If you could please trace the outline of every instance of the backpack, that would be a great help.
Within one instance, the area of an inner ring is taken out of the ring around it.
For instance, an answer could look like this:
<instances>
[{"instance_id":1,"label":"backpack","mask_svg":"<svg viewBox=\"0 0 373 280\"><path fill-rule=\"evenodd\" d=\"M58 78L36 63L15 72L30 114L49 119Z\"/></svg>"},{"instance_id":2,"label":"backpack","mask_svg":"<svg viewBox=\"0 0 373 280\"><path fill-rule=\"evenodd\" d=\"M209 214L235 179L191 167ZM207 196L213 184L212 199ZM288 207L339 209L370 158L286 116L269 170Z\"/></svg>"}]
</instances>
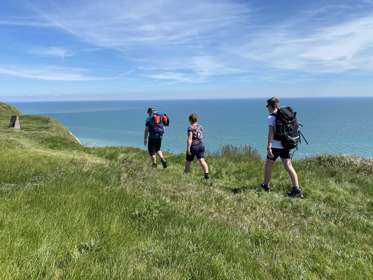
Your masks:
<instances>
[{"instance_id":1,"label":"backpack","mask_svg":"<svg viewBox=\"0 0 373 280\"><path fill-rule=\"evenodd\" d=\"M300 129L300 125L296 117L296 114L291 107L284 107L279 109L275 115L276 119L275 134L274 139L280 141L285 149L292 149L297 148L300 141L300 135L301 137Z\"/></svg>"},{"instance_id":2,"label":"backpack","mask_svg":"<svg viewBox=\"0 0 373 280\"><path fill-rule=\"evenodd\" d=\"M164 126L169 126L170 122L170 120L167 114L163 114L161 118L162 122Z\"/></svg>"},{"instance_id":3,"label":"backpack","mask_svg":"<svg viewBox=\"0 0 373 280\"><path fill-rule=\"evenodd\" d=\"M160 138L163 136L164 132L164 126L169 126L169 117L165 114L154 113L150 121L150 126L149 130L150 134L153 138Z\"/></svg>"}]
</instances>

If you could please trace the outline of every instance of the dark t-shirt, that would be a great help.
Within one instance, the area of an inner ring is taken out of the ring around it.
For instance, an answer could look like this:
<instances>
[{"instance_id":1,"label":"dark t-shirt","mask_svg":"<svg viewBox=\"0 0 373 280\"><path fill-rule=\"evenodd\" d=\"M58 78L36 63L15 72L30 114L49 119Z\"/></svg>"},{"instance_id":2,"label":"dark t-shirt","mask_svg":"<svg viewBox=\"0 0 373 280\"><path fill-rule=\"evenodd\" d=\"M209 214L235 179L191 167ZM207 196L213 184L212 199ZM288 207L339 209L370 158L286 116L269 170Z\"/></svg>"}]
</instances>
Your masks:
<instances>
[{"instance_id":1,"label":"dark t-shirt","mask_svg":"<svg viewBox=\"0 0 373 280\"><path fill-rule=\"evenodd\" d=\"M149 138L157 139L162 138L164 131L164 127L162 123L158 124L159 125L154 125L153 122L153 117L151 116L146 118L145 126L148 128L149 134Z\"/></svg>"},{"instance_id":2,"label":"dark t-shirt","mask_svg":"<svg viewBox=\"0 0 373 280\"><path fill-rule=\"evenodd\" d=\"M197 124L196 125L190 126L189 125L187 132L188 130L188 136L191 131L192 133L192 145L198 145L203 143L203 127L201 125Z\"/></svg>"}]
</instances>

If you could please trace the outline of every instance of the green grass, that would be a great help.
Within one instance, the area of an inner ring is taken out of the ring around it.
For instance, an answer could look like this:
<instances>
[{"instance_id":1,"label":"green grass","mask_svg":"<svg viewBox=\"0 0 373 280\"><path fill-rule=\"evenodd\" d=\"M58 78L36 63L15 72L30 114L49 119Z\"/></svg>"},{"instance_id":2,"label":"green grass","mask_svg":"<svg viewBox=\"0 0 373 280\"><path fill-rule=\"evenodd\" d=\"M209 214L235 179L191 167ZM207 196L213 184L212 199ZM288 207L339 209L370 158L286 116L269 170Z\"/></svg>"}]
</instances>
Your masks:
<instances>
[{"instance_id":1,"label":"green grass","mask_svg":"<svg viewBox=\"0 0 373 280\"><path fill-rule=\"evenodd\" d=\"M279 164L275 166L272 193L261 192L258 188L262 176L263 162L254 151L248 148L225 147L221 153L208 156L212 178L209 184L203 181L199 167L195 164L190 176L182 176L184 155L168 154L169 169L151 169L147 154L140 149L120 147L88 148L80 146L65 128L52 119L45 117L21 116L21 132L6 128L10 117L16 110L0 103L0 279L7 279L321 279L370 279L373 275L373 162L357 158L330 156L320 156L294 162L307 198L303 200L292 200L285 196L289 186L287 175Z\"/></svg>"}]
</instances>

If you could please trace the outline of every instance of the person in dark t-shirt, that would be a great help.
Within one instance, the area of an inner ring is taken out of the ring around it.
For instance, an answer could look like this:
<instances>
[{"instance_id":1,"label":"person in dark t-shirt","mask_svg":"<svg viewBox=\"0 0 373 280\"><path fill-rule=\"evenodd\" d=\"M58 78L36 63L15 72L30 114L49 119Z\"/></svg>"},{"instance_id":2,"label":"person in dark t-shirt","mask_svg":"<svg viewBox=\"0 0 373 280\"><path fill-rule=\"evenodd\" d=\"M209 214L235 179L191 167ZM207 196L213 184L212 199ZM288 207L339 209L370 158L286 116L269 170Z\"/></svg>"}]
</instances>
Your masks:
<instances>
[{"instance_id":1,"label":"person in dark t-shirt","mask_svg":"<svg viewBox=\"0 0 373 280\"><path fill-rule=\"evenodd\" d=\"M148 151L152 161L152 166L156 168L157 166L157 154L161 161L163 168L167 168L167 162L165 159L161 150L162 139L164 132L164 127L161 122L157 124L154 121L154 116L156 113L156 108L148 108L147 112L148 116L145 123L144 138L144 145L148 147Z\"/></svg>"}]
</instances>

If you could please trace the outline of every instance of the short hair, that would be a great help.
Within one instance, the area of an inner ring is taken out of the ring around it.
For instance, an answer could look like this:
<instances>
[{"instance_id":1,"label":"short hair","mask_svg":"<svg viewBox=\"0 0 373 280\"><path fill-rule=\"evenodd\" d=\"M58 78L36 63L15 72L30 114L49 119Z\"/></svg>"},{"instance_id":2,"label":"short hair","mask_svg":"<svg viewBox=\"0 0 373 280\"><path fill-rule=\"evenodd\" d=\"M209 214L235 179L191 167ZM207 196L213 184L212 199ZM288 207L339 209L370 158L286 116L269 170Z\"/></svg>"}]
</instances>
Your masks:
<instances>
[{"instance_id":1,"label":"short hair","mask_svg":"<svg viewBox=\"0 0 373 280\"><path fill-rule=\"evenodd\" d=\"M276 97L272 97L268 99L267 102L267 106L275 107L278 106L279 102L279 99Z\"/></svg>"},{"instance_id":2,"label":"short hair","mask_svg":"<svg viewBox=\"0 0 373 280\"><path fill-rule=\"evenodd\" d=\"M189 116L189 121L192 123L196 123L198 120L197 114L195 113L191 113Z\"/></svg>"},{"instance_id":3,"label":"short hair","mask_svg":"<svg viewBox=\"0 0 373 280\"><path fill-rule=\"evenodd\" d=\"M149 107L147 110L147 112L148 114L156 112L156 109L153 107Z\"/></svg>"}]
</instances>

